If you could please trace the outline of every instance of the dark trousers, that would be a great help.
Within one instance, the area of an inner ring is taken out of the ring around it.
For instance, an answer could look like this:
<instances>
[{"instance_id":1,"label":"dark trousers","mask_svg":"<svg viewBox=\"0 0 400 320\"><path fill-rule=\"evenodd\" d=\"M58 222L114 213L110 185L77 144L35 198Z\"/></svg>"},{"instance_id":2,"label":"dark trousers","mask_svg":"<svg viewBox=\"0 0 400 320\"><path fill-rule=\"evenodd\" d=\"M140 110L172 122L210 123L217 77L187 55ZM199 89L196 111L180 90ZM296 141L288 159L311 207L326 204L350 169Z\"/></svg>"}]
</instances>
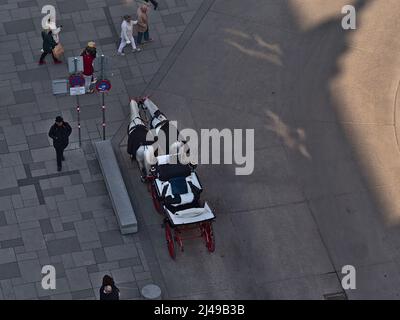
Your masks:
<instances>
[{"instance_id":1,"label":"dark trousers","mask_svg":"<svg viewBox=\"0 0 400 320\"><path fill-rule=\"evenodd\" d=\"M54 147L56 151L57 167L62 167L62 161L64 157L63 156L63 152L66 147L62 146L54 146Z\"/></svg>"},{"instance_id":2,"label":"dark trousers","mask_svg":"<svg viewBox=\"0 0 400 320\"><path fill-rule=\"evenodd\" d=\"M42 62L43 62L44 58L49 54L51 53L48 52L43 52L41 56L39 61ZM58 59L56 59L52 51L51 54L53 58L54 61L58 61Z\"/></svg>"},{"instance_id":3,"label":"dark trousers","mask_svg":"<svg viewBox=\"0 0 400 320\"><path fill-rule=\"evenodd\" d=\"M147 28L148 29L144 32L138 32L137 39L137 45L141 45L143 37L144 37L144 41L148 41L149 39L149 29Z\"/></svg>"}]
</instances>

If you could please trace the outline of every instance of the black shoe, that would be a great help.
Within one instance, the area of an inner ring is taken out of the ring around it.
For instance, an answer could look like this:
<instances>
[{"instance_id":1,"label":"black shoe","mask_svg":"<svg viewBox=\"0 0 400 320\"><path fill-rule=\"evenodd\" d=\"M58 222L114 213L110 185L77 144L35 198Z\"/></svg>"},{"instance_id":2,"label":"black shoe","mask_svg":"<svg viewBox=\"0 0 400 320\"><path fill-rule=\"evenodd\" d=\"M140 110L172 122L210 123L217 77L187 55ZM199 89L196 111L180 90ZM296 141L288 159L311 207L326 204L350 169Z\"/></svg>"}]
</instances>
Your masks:
<instances>
[{"instance_id":1,"label":"black shoe","mask_svg":"<svg viewBox=\"0 0 400 320\"><path fill-rule=\"evenodd\" d=\"M62 168L61 166L58 166L57 169L58 172L60 172Z\"/></svg>"}]
</instances>

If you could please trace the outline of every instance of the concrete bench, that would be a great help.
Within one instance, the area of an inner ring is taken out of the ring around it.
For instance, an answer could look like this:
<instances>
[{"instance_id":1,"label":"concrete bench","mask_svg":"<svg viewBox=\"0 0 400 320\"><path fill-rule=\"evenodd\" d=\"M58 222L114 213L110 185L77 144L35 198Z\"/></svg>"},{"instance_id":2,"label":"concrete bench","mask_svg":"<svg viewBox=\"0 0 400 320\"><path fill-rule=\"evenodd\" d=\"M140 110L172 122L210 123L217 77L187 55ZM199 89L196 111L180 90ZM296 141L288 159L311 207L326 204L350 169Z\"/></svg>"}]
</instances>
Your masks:
<instances>
[{"instance_id":1,"label":"concrete bench","mask_svg":"<svg viewBox=\"0 0 400 320\"><path fill-rule=\"evenodd\" d=\"M122 234L136 233L138 230L137 221L122 175L115 155L110 140L94 142L94 144L97 156L112 203L116 215L119 223L120 229Z\"/></svg>"}]
</instances>

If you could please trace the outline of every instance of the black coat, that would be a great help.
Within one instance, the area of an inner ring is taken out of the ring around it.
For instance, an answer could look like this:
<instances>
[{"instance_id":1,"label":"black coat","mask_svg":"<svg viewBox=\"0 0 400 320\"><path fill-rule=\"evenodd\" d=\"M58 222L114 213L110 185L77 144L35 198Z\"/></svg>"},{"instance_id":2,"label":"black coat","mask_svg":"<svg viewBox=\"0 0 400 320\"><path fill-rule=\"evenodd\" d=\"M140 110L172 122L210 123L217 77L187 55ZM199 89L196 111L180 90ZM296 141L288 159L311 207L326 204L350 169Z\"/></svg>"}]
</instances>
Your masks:
<instances>
[{"instance_id":1,"label":"black coat","mask_svg":"<svg viewBox=\"0 0 400 320\"><path fill-rule=\"evenodd\" d=\"M42 31L41 35L42 35L43 42L43 46L42 47L44 52L47 53L51 53L54 48L57 44L54 39L51 31L47 32L46 31Z\"/></svg>"},{"instance_id":2,"label":"black coat","mask_svg":"<svg viewBox=\"0 0 400 320\"><path fill-rule=\"evenodd\" d=\"M112 289L111 293L106 294L105 292L104 294L104 286L105 288L104 284L100 289L100 300L119 300L119 289L114 285L112 285Z\"/></svg>"},{"instance_id":3,"label":"black coat","mask_svg":"<svg viewBox=\"0 0 400 320\"><path fill-rule=\"evenodd\" d=\"M49 131L49 137L53 139L53 143L54 147L61 147L66 148L69 142L69 137L72 131L71 127L67 122L63 122L63 126L58 126L55 122L52 126Z\"/></svg>"}]
</instances>

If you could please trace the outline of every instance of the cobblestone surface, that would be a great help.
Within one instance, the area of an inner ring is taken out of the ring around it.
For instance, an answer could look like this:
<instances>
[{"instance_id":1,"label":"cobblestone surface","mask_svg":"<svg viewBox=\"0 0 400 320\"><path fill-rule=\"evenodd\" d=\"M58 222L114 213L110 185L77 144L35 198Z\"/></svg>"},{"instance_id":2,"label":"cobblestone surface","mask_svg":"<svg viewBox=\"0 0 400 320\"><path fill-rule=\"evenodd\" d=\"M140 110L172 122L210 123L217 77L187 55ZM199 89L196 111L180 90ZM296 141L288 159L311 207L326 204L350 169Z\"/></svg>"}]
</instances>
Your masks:
<instances>
[{"instance_id":1,"label":"cobblestone surface","mask_svg":"<svg viewBox=\"0 0 400 320\"><path fill-rule=\"evenodd\" d=\"M123 57L116 56L120 30L121 17L129 12L135 17L138 2L118 0L73 0L63 1L23 0L0 1L0 229L0 299L96 299L103 275L110 272L121 289L121 299L140 299L140 287L154 280L143 252L138 235L121 236L91 143L102 138L100 96L96 94L80 96L82 147L78 143L76 101L73 96L53 96L51 80L68 78L67 64L53 65L49 56L45 66L37 66L41 45L41 7L46 4L55 5L57 12L57 24L64 25L60 38L65 48L65 57L78 55L87 42L93 40L97 43L98 52L110 57L108 75L114 87L106 97L107 117L107 137L112 137L120 127L127 115L128 97L140 94L156 73L200 5L203 0L160 0L159 10L150 12L150 32L154 42L146 45L141 53L128 53ZM55 152L47 135L48 130L57 115L62 115L73 127L70 144L65 153L66 160L61 173L56 171ZM46 264L55 265L57 273L57 289L50 291L41 289L41 267Z\"/></svg>"}]
</instances>

